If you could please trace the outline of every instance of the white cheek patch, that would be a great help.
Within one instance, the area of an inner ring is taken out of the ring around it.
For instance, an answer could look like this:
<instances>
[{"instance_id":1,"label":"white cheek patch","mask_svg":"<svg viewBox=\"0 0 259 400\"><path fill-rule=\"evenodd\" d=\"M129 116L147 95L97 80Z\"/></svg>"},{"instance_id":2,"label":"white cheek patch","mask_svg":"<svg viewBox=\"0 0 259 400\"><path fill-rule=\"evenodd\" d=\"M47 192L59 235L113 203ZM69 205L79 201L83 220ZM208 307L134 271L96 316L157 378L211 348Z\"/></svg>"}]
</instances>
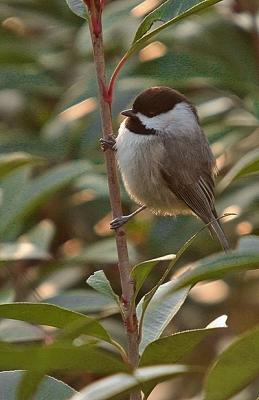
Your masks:
<instances>
[{"instance_id":1,"label":"white cheek patch","mask_svg":"<svg viewBox=\"0 0 259 400\"><path fill-rule=\"evenodd\" d=\"M180 132L183 131L191 131L197 129L198 123L195 115L188 104L185 102L181 102L176 105L172 110L150 118L140 113L136 113L139 119L145 127L150 129L154 129L162 133L173 132L171 130Z\"/></svg>"}]
</instances>

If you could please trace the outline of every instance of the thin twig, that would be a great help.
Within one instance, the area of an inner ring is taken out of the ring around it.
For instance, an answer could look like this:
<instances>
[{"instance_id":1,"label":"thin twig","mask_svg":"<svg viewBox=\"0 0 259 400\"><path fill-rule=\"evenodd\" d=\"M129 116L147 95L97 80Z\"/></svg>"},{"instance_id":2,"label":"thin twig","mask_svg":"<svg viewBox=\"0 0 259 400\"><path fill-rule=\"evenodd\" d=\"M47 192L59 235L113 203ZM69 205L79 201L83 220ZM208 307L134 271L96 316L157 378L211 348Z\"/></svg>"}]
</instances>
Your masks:
<instances>
[{"instance_id":1,"label":"thin twig","mask_svg":"<svg viewBox=\"0 0 259 400\"><path fill-rule=\"evenodd\" d=\"M134 283L130 277L131 267L129 261L125 230L121 228L115 230L118 259L118 265L122 291L122 303L124 311L124 322L128 340L128 361L134 368L138 366L139 352L138 323L137 323L135 306L131 306L132 300L134 293ZM98 6L98 0L87 0L90 17L89 26L93 49L94 60L99 90L99 94L100 110L102 126L102 132L103 138L108 138L109 135L113 133L111 111L112 93L109 93L106 85L105 66L104 51L102 33L102 23L101 21L102 7ZM117 168L113 150L108 150L104 153L106 163L110 200L113 218L121 216L122 212L120 193L117 175ZM131 400L141 400L141 392L131 393Z\"/></svg>"},{"instance_id":2,"label":"thin twig","mask_svg":"<svg viewBox=\"0 0 259 400\"><path fill-rule=\"evenodd\" d=\"M109 83L108 89L108 93L112 98L114 90L114 85L117 77L122 68L126 62L127 60L127 53L126 53L119 62L114 70Z\"/></svg>"}]
</instances>

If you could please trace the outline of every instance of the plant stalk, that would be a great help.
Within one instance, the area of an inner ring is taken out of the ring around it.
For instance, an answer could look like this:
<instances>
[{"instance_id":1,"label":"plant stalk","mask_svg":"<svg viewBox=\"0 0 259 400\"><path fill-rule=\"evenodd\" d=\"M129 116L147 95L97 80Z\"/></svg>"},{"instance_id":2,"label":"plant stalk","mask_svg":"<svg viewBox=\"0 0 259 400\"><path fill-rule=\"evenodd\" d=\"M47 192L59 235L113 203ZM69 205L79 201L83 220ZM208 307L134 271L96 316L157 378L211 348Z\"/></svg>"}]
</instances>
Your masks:
<instances>
[{"instance_id":1,"label":"plant stalk","mask_svg":"<svg viewBox=\"0 0 259 400\"><path fill-rule=\"evenodd\" d=\"M128 342L128 362L134 368L138 366L139 352L138 321L137 323L135 304L131 304L134 294L134 283L131 277L131 266L130 266L125 232L123 228L118 228L115 232L118 257L118 267L120 276L122 295L123 316ZM102 9L99 5L97 0L87 0L87 4L90 16L89 21L89 26L92 43L94 60L98 84L99 92L100 112L102 127L102 136L107 139L113 132L111 110L112 96L109 95L106 84L104 51L101 19ZM109 149L104 152L107 171L110 201L113 219L122 215L122 211L116 161L113 151ZM130 400L141 400L141 392L136 392L131 394Z\"/></svg>"}]
</instances>

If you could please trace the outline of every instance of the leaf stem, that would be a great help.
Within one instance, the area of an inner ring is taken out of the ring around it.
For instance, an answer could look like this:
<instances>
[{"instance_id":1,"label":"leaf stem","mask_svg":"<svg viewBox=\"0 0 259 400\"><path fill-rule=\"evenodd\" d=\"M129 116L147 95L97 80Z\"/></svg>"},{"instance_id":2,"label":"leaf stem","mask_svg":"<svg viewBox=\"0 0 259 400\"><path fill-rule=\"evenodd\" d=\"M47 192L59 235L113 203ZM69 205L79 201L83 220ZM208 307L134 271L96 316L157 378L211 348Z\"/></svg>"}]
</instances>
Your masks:
<instances>
[{"instance_id":1,"label":"leaf stem","mask_svg":"<svg viewBox=\"0 0 259 400\"><path fill-rule=\"evenodd\" d=\"M110 80L108 88L108 93L111 97L112 99L113 95L115 82L118 75L122 68L126 62L128 58L128 53L125 53L125 54L119 62L115 68Z\"/></svg>"},{"instance_id":2,"label":"leaf stem","mask_svg":"<svg viewBox=\"0 0 259 400\"><path fill-rule=\"evenodd\" d=\"M179 21L191 15L219 2L220 0L202 0L197 4L188 8L181 10L181 7L172 18L168 19L167 15L163 15L166 5L166 3L169 3L169 0L167 0L152 12L146 16L139 27L135 36L129 48L125 54L119 62L115 68L110 80L108 90L109 95L112 96L116 79L118 75L125 63L129 58L132 54L144 47L145 43L154 36L159 33L166 28ZM150 31L153 23L157 21L163 21L162 25ZM160 16L158 12L159 8L161 12ZM162 14L164 18L159 18ZM152 16L153 13L155 13L153 17Z\"/></svg>"},{"instance_id":3,"label":"leaf stem","mask_svg":"<svg viewBox=\"0 0 259 400\"><path fill-rule=\"evenodd\" d=\"M141 342L142 334L142 330L145 312L149 304L156 292L159 288L164 282L170 273L172 269L176 265L178 261L181 257L192 244L200 234L203 230L211 225L213 221L208 222L210 223L205 224L189 239L185 243L181 248L177 251L176 256L168 265L163 274L156 284L149 292L145 294L143 303L142 308L141 316L138 324L139 330L139 337ZM217 217L215 220L219 221L221 219L230 216L237 215L234 213L226 213L221 216Z\"/></svg>"},{"instance_id":4,"label":"leaf stem","mask_svg":"<svg viewBox=\"0 0 259 400\"><path fill-rule=\"evenodd\" d=\"M128 342L128 361L133 368L137 367L139 358L139 348L138 325L136 317L135 303L132 307L132 299L134 295L134 283L131 277L131 267L129 261L125 230L121 228L115 230L118 259L118 265L122 291L122 302L124 321ZM87 1L90 17L89 26L92 43L94 60L99 90L100 114L101 118L103 138L107 138L113 132L111 112L111 106L112 96L107 88L106 83L105 65L101 15L102 13L102 7L97 7L96 0ZM122 211L119 186L117 175L117 168L114 153L111 149L104 152L106 164L110 199L113 219L122 215ZM139 391L131 394L130 400L141 400L141 392ZM93 21L98 21L100 25L100 29L96 30ZM118 70L121 68L125 61L124 60ZM112 81L115 81L116 73Z\"/></svg>"}]
</instances>

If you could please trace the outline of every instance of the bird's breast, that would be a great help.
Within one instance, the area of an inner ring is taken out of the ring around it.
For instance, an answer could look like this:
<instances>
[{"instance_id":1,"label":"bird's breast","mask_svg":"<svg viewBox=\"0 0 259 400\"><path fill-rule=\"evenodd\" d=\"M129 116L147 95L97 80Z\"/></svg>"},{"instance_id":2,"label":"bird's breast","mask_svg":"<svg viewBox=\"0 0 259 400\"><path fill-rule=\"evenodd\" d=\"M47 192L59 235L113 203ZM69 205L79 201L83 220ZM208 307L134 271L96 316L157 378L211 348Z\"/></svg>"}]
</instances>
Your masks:
<instances>
[{"instance_id":1,"label":"bird's breast","mask_svg":"<svg viewBox=\"0 0 259 400\"><path fill-rule=\"evenodd\" d=\"M179 204L177 199L167 186L161 175L161 164L165 155L163 142L157 135L138 135L128 130L122 122L116 142L117 155L117 159L125 187L131 198L139 204L145 205L157 213L166 214L174 214L172 207L176 210L178 207L182 208L181 201Z\"/></svg>"},{"instance_id":2,"label":"bird's breast","mask_svg":"<svg viewBox=\"0 0 259 400\"><path fill-rule=\"evenodd\" d=\"M118 164L127 190L129 191L131 195L138 195L143 192L144 192L143 185L145 186L145 191L149 191L151 183L156 184L158 177L158 168L157 161L161 158L162 149L158 142L158 138L154 137L154 135L141 135L133 133L124 126L124 129L120 129L116 143Z\"/></svg>"}]
</instances>

